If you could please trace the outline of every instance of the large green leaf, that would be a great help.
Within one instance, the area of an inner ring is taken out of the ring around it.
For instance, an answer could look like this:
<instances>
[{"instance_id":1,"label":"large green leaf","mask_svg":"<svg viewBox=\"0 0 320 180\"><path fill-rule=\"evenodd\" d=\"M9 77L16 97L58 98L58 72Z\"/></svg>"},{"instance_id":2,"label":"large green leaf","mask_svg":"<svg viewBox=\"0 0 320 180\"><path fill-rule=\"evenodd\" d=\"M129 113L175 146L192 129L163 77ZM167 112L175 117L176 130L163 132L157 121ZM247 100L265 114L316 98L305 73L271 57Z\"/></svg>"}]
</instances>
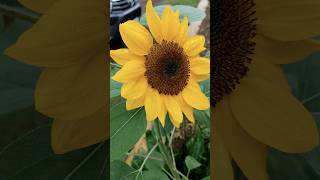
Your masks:
<instances>
[{"instance_id":1,"label":"large green leaf","mask_svg":"<svg viewBox=\"0 0 320 180\"><path fill-rule=\"evenodd\" d=\"M174 5L176 6L171 6L171 7L174 11L179 10L180 12L180 19L184 18L185 16L188 17L189 22L193 22L200 21L204 19L206 15L205 12L197 8L191 6L181 5ZM164 10L166 5L162 5L160 6L156 6L155 9L158 15L161 15L163 11ZM140 19L140 23L144 25L147 25L146 17L145 13Z\"/></svg>"},{"instance_id":2,"label":"large green leaf","mask_svg":"<svg viewBox=\"0 0 320 180\"><path fill-rule=\"evenodd\" d=\"M114 160L119 159L127 153L139 139L143 135L146 130L146 117L145 112L142 107L131 111L127 111L125 106L125 102L123 101L111 107L110 128L110 136L111 146L110 153L111 161Z\"/></svg>"},{"instance_id":3,"label":"large green leaf","mask_svg":"<svg viewBox=\"0 0 320 180\"><path fill-rule=\"evenodd\" d=\"M110 173L110 179L112 180L140 180L142 179L140 175L139 176L135 169L134 169L123 162L118 160L111 162ZM136 179L137 175L138 177L138 179Z\"/></svg>"},{"instance_id":4,"label":"large green leaf","mask_svg":"<svg viewBox=\"0 0 320 180\"><path fill-rule=\"evenodd\" d=\"M50 126L46 126L34 130L19 138L4 148L0 153L0 177L7 180L51 180L64 179L68 180L91 179L105 179L109 176L107 173L109 161L107 156L108 148L108 143L104 143L83 149L75 151L62 155L56 155L52 152L50 144Z\"/></svg>"},{"instance_id":5,"label":"large green leaf","mask_svg":"<svg viewBox=\"0 0 320 180\"><path fill-rule=\"evenodd\" d=\"M9 27L2 31L0 35L0 98L0 113L6 113L10 112L30 106L34 103L34 99L33 95L34 89L35 84L40 71L38 68L24 64L14 60L3 54L4 50L15 42L21 33L31 27L31 23L25 22L20 20L16 20Z\"/></svg>"},{"instance_id":6,"label":"large green leaf","mask_svg":"<svg viewBox=\"0 0 320 180\"><path fill-rule=\"evenodd\" d=\"M146 180L169 180L168 176L162 171L160 170L162 169L157 169L159 170L155 170L145 171L143 173L143 178Z\"/></svg>"}]
</instances>

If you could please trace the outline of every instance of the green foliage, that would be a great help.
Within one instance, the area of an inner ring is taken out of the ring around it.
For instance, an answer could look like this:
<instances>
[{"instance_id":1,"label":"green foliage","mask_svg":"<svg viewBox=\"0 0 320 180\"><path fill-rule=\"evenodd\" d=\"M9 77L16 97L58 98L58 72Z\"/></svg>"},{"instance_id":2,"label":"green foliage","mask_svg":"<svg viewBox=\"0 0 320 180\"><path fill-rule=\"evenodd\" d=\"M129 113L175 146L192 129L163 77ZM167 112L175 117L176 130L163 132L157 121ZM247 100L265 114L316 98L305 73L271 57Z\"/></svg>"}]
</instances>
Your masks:
<instances>
[{"instance_id":1,"label":"green foliage","mask_svg":"<svg viewBox=\"0 0 320 180\"><path fill-rule=\"evenodd\" d=\"M0 55L0 114L12 112L16 110L22 109L34 104L34 97L33 95L34 91L35 83L38 77L40 70L38 68L21 63L10 58L2 53ZM2 52L16 41L20 34L26 30L31 27L31 23L29 23L19 20L15 20L10 26L3 30L0 36L0 52Z\"/></svg>"},{"instance_id":2,"label":"green foliage","mask_svg":"<svg viewBox=\"0 0 320 180\"><path fill-rule=\"evenodd\" d=\"M33 130L30 132L22 136L5 147L0 153L0 177L7 180L41 180L45 179L47 180L66 179L70 180L87 179L105 179L109 176L107 173L109 159L104 155L108 148L108 143L106 142L83 149L62 155L55 155L52 151L50 144L50 124Z\"/></svg>"},{"instance_id":3,"label":"green foliage","mask_svg":"<svg viewBox=\"0 0 320 180\"><path fill-rule=\"evenodd\" d=\"M185 163L189 171L190 171L197 168L201 166L201 162L200 164L196 159L191 156L187 156L185 160Z\"/></svg>"},{"instance_id":4,"label":"green foliage","mask_svg":"<svg viewBox=\"0 0 320 180\"><path fill-rule=\"evenodd\" d=\"M167 0L166 3L172 5L179 5L184 4L182 5L187 5L195 7L198 5L199 1L200 0Z\"/></svg>"},{"instance_id":5,"label":"green foliage","mask_svg":"<svg viewBox=\"0 0 320 180\"><path fill-rule=\"evenodd\" d=\"M145 113L143 109L139 108L135 110L129 111L126 110L124 101L111 107L110 126L111 127L110 132L110 137L111 145L110 154L111 160L119 159L127 153L139 139L144 133L146 129L146 124Z\"/></svg>"}]
</instances>

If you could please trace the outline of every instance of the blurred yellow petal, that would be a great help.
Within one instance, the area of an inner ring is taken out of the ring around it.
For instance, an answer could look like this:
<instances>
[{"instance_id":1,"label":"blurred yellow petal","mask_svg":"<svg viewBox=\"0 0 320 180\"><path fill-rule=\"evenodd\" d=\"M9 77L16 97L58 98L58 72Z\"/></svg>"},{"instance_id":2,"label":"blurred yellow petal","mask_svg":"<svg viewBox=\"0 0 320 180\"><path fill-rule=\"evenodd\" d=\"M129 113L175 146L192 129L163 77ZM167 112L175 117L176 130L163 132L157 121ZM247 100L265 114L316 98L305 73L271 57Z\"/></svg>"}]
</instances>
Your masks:
<instances>
[{"instance_id":1,"label":"blurred yellow petal","mask_svg":"<svg viewBox=\"0 0 320 180\"><path fill-rule=\"evenodd\" d=\"M200 53L206 49L204 46L205 40L204 36L198 35L197 35L188 39L183 46L184 49L186 53L189 57L198 55Z\"/></svg>"},{"instance_id":2,"label":"blurred yellow petal","mask_svg":"<svg viewBox=\"0 0 320 180\"><path fill-rule=\"evenodd\" d=\"M208 98L202 93L200 88L196 81L190 78L188 84L182 92L183 99L184 99L187 104L196 109L201 110L205 110L209 108L210 104Z\"/></svg>"},{"instance_id":3,"label":"blurred yellow petal","mask_svg":"<svg viewBox=\"0 0 320 180\"><path fill-rule=\"evenodd\" d=\"M231 158L221 138L221 136L218 131L217 128L213 127L213 136L212 145L213 152L212 159L213 169L212 173L213 177L214 180L234 180L233 172L233 168L231 164Z\"/></svg>"},{"instance_id":4,"label":"blurred yellow petal","mask_svg":"<svg viewBox=\"0 0 320 180\"><path fill-rule=\"evenodd\" d=\"M161 109L162 98L161 97L157 90L153 89L154 88L149 87L146 93L145 102L145 106L146 116L148 121L153 121L157 116L158 118L159 113Z\"/></svg>"},{"instance_id":5,"label":"blurred yellow petal","mask_svg":"<svg viewBox=\"0 0 320 180\"><path fill-rule=\"evenodd\" d=\"M190 122L194 123L195 121L193 113L193 108L186 103L181 94L177 97L181 110L182 110L182 111Z\"/></svg>"},{"instance_id":6,"label":"blurred yellow petal","mask_svg":"<svg viewBox=\"0 0 320 180\"><path fill-rule=\"evenodd\" d=\"M164 40L171 41L174 39L178 32L179 28L179 16L172 11L170 7L171 6L166 6L163 12L161 22L162 22L162 26L161 26L163 38Z\"/></svg>"},{"instance_id":7,"label":"blurred yellow petal","mask_svg":"<svg viewBox=\"0 0 320 180\"><path fill-rule=\"evenodd\" d=\"M247 134L236 121L230 108L231 108L228 102L228 97L224 97L224 100L218 103L213 113L215 118L214 124L221 134L221 138L225 144L232 157L237 163L242 170L245 175L250 179L264 180L268 180L268 178L266 166L267 150L266 146L256 140ZM271 129L268 134L271 134L272 129ZM259 119L256 119L258 123ZM249 113L252 114L252 112Z\"/></svg>"},{"instance_id":8,"label":"blurred yellow petal","mask_svg":"<svg viewBox=\"0 0 320 180\"><path fill-rule=\"evenodd\" d=\"M196 57L198 58L194 58L190 60L190 68L191 72L197 75L205 75L210 73L210 60L208 58L200 57Z\"/></svg>"},{"instance_id":9,"label":"blurred yellow petal","mask_svg":"<svg viewBox=\"0 0 320 180\"><path fill-rule=\"evenodd\" d=\"M33 0L18 0L21 4L32 10L42 14L48 10L53 4L54 6L54 3L60 1L58 0L43 0L39 1Z\"/></svg>"},{"instance_id":10,"label":"blurred yellow petal","mask_svg":"<svg viewBox=\"0 0 320 180\"><path fill-rule=\"evenodd\" d=\"M161 21L154 8L153 9L152 0L148 0L146 7L146 18L148 25L149 28L151 33L156 41L159 43L163 40L162 33L161 25Z\"/></svg>"},{"instance_id":11,"label":"blurred yellow petal","mask_svg":"<svg viewBox=\"0 0 320 180\"><path fill-rule=\"evenodd\" d=\"M148 54L153 44L153 39L151 35L145 27L140 24L136 21L132 20L129 20L124 23L120 24L119 29L122 39L126 45L130 50L132 52L137 55L143 56Z\"/></svg>"},{"instance_id":12,"label":"blurred yellow petal","mask_svg":"<svg viewBox=\"0 0 320 180\"><path fill-rule=\"evenodd\" d=\"M123 83L128 83L133 80L135 80L143 76L145 72L144 62L143 61L139 61L131 60L122 67L112 78L114 80Z\"/></svg>"},{"instance_id":13,"label":"blurred yellow petal","mask_svg":"<svg viewBox=\"0 0 320 180\"><path fill-rule=\"evenodd\" d=\"M164 103L168 112L170 116L170 119L175 126L177 127L181 126L180 125L183 121L183 115L176 96L171 96L165 95L163 99L164 99ZM178 125L180 126L177 126Z\"/></svg>"},{"instance_id":14,"label":"blurred yellow petal","mask_svg":"<svg viewBox=\"0 0 320 180\"><path fill-rule=\"evenodd\" d=\"M137 99L130 99L126 100L126 108L127 110L131 110L144 106L145 96L143 96Z\"/></svg>"},{"instance_id":15,"label":"blurred yellow petal","mask_svg":"<svg viewBox=\"0 0 320 180\"><path fill-rule=\"evenodd\" d=\"M272 63L262 55L259 53L257 53L253 56L254 60L249 65L249 69L250 69L247 76L250 77L257 77L267 81L275 83L274 84L274 86L277 86L287 90L290 91L290 87L281 67L278 65Z\"/></svg>"},{"instance_id":16,"label":"blurred yellow petal","mask_svg":"<svg viewBox=\"0 0 320 180\"><path fill-rule=\"evenodd\" d=\"M81 63L90 60L95 57L98 53L102 53L108 50L107 44L108 40L107 29L107 13L106 9L107 5L107 1L84 1L82 0L76 3L72 1L64 1L57 1L53 7L43 16L39 20L33 27L20 36L16 44L6 50L6 54L24 63L44 67L64 67ZM43 3L39 1L38 3Z\"/></svg>"},{"instance_id":17,"label":"blurred yellow petal","mask_svg":"<svg viewBox=\"0 0 320 180\"><path fill-rule=\"evenodd\" d=\"M320 10L320 2L317 0L285 0L281 1L275 0L256 0L256 7L258 19L256 22L258 32L267 36L273 39L276 39L282 41L293 41L307 39L320 35Z\"/></svg>"},{"instance_id":18,"label":"blurred yellow petal","mask_svg":"<svg viewBox=\"0 0 320 180\"><path fill-rule=\"evenodd\" d=\"M257 57L262 58L269 61L270 63L279 64L285 64L294 63L300 60L301 60L315 52L320 51L320 43L314 40L309 39L305 40L292 41L288 42L284 42L276 40L263 36L259 35L261 36L257 36L255 42L257 43L254 56Z\"/></svg>"},{"instance_id":19,"label":"blurred yellow petal","mask_svg":"<svg viewBox=\"0 0 320 180\"><path fill-rule=\"evenodd\" d=\"M289 90L276 86L273 82L269 82L259 78L252 78L244 78L241 84L231 95L231 104L232 110L240 125L252 136L263 143L282 151L290 153L303 153L311 150L319 144L319 135L317 127L313 118L309 112L305 109L303 105L294 98Z\"/></svg>"},{"instance_id":20,"label":"blurred yellow petal","mask_svg":"<svg viewBox=\"0 0 320 180\"><path fill-rule=\"evenodd\" d=\"M121 65L123 65L132 60L139 60L144 61L145 59L145 57L144 56L140 56L133 54L135 53L130 52L130 50L126 48L120 48L122 49L112 50L110 51L110 55L113 60L117 63Z\"/></svg>"},{"instance_id":21,"label":"blurred yellow petal","mask_svg":"<svg viewBox=\"0 0 320 180\"><path fill-rule=\"evenodd\" d=\"M53 122L51 134L52 138L52 147L55 153L62 154L74 150L86 147L103 141L107 139L109 135L109 123L107 122L108 118L107 108L108 107L104 106L92 114L86 117L77 120L71 121L67 121L63 119L55 119Z\"/></svg>"},{"instance_id":22,"label":"blurred yellow petal","mask_svg":"<svg viewBox=\"0 0 320 180\"><path fill-rule=\"evenodd\" d=\"M87 63L76 66L61 68L48 68L44 69L37 83L35 93L35 105L37 110L46 115L57 119L70 120L79 119L93 113L104 105L106 104L108 87L108 67L103 55L101 55L92 60Z\"/></svg>"}]
</instances>

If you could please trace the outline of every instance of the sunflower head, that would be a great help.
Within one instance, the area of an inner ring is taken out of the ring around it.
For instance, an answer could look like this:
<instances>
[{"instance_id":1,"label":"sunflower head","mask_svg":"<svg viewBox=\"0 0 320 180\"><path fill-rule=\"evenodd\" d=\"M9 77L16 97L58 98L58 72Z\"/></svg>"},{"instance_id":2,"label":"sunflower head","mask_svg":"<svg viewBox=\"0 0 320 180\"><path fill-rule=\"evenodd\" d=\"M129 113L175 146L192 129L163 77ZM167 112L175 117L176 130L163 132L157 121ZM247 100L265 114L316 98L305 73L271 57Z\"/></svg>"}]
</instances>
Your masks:
<instances>
[{"instance_id":1,"label":"sunflower head","mask_svg":"<svg viewBox=\"0 0 320 180\"><path fill-rule=\"evenodd\" d=\"M128 21L120 25L120 33L123 40L128 48L120 49L111 51L111 56L117 63L123 66L112 78L116 81L123 83L121 90L121 96L127 100L126 103L127 110L129 110L144 106L146 111L146 116L149 121L159 118L160 122L164 125L167 112L172 122L178 128L183 120L183 114L192 122L194 122L193 109L205 110L209 108L209 103L208 99L202 92L197 82L205 80L209 78L210 64L208 59L199 56L200 53L205 50L204 44L205 40L203 36L197 36L190 37L188 31L188 19L186 16L181 22L179 10L173 11L170 6L166 6L161 16L158 15L152 5L152 1L149 0L146 8L146 17L148 25L148 30L136 21Z\"/></svg>"},{"instance_id":2,"label":"sunflower head","mask_svg":"<svg viewBox=\"0 0 320 180\"><path fill-rule=\"evenodd\" d=\"M146 57L145 65L146 69L145 75L151 87L157 90L160 94L171 95L178 95L185 87L188 83L188 81L190 74L190 67L188 57L184 52L183 48L179 46L179 44L175 42L170 42L163 40L160 44L156 44L151 48L150 52Z\"/></svg>"}]
</instances>

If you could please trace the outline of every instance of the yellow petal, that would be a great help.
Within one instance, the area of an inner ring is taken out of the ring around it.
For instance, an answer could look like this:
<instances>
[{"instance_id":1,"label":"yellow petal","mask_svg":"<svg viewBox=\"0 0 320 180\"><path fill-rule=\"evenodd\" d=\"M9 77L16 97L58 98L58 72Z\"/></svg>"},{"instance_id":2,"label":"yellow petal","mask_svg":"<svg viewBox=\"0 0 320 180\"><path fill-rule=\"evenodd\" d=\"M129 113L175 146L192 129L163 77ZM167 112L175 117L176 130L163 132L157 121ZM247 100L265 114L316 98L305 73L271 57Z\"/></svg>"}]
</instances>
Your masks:
<instances>
[{"instance_id":1,"label":"yellow petal","mask_svg":"<svg viewBox=\"0 0 320 180\"><path fill-rule=\"evenodd\" d=\"M255 51L255 56L259 56L259 58L262 58L271 62L271 63L278 64L285 64L294 63L305 58L307 56L320 50L320 43L311 39L296 41L285 42L276 40L263 36L259 35L261 36L257 36L255 42L257 43Z\"/></svg>"},{"instance_id":2,"label":"yellow petal","mask_svg":"<svg viewBox=\"0 0 320 180\"><path fill-rule=\"evenodd\" d=\"M258 77L264 80L269 81L274 83L274 86L276 86L280 87L289 91L291 89L288 83L287 79L283 73L282 68L278 65L272 63L261 54L257 53L253 56L254 60L254 61L251 62L249 66L250 71L249 71L247 76L250 77Z\"/></svg>"},{"instance_id":3,"label":"yellow petal","mask_svg":"<svg viewBox=\"0 0 320 180\"><path fill-rule=\"evenodd\" d=\"M43 0L39 1L31 0L19 0L20 3L30 9L32 9L32 10L42 14L48 10L55 2L60 1L58 0Z\"/></svg>"},{"instance_id":4,"label":"yellow petal","mask_svg":"<svg viewBox=\"0 0 320 180\"><path fill-rule=\"evenodd\" d=\"M163 97L164 96L160 95L162 99L161 108L158 116L159 120L163 127L165 126L165 123L167 112L164 102Z\"/></svg>"},{"instance_id":5,"label":"yellow petal","mask_svg":"<svg viewBox=\"0 0 320 180\"><path fill-rule=\"evenodd\" d=\"M107 23L107 19L104 13L106 13L107 1L86 1L82 0L76 3L72 1L62 1L57 1L54 6L47 11L45 16L42 16L36 24L29 30L20 36L16 44L7 49L6 53L10 56L24 63L44 67L64 67L85 62L91 60L99 53L107 52L108 48L108 35L106 34L108 26ZM37 1L36 3L42 4L42 1Z\"/></svg>"},{"instance_id":6,"label":"yellow petal","mask_svg":"<svg viewBox=\"0 0 320 180\"><path fill-rule=\"evenodd\" d=\"M161 109L162 99L160 96L160 95L157 90L153 89L154 88L149 87L146 93L145 102L145 106L146 116L148 121L153 121L157 116L158 118L159 113Z\"/></svg>"},{"instance_id":7,"label":"yellow petal","mask_svg":"<svg viewBox=\"0 0 320 180\"><path fill-rule=\"evenodd\" d=\"M174 39L178 32L180 23L179 22L179 16L172 11L170 7L171 6L166 6L163 12L162 17L162 28L161 26L162 31L163 39L168 41L172 41Z\"/></svg>"},{"instance_id":8,"label":"yellow petal","mask_svg":"<svg viewBox=\"0 0 320 180\"><path fill-rule=\"evenodd\" d=\"M266 146L262 144L247 134L236 121L230 108L229 101L227 95L222 101L218 103L213 113L215 118L214 124L221 135L221 138L225 144L232 157L237 163L245 175L250 179L264 180L268 180L266 165L267 151ZM260 119L256 119L257 121Z\"/></svg>"},{"instance_id":9,"label":"yellow petal","mask_svg":"<svg viewBox=\"0 0 320 180\"><path fill-rule=\"evenodd\" d=\"M143 76L145 72L145 68L144 63L143 61L138 61L132 60L125 64L112 78L113 80L124 83L128 83L133 80L135 80Z\"/></svg>"},{"instance_id":10,"label":"yellow petal","mask_svg":"<svg viewBox=\"0 0 320 180\"><path fill-rule=\"evenodd\" d=\"M144 56L138 56L131 52L130 51L129 49L125 48L120 48L122 49L112 50L110 51L110 55L113 60L117 63L121 65L123 65L132 60L139 60L143 61L145 60Z\"/></svg>"},{"instance_id":11,"label":"yellow petal","mask_svg":"<svg viewBox=\"0 0 320 180\"><path fill-rule=\"evenodd\" d=\"M188 105L196 109L201 110L205 110L209 108L210 104L208 98L202 93L200 88L196 81L191 78L190 77L188 84L182 92L182 94L183 98Z\"/></svg>"},{"instance_id":12,"label":"yellow petal","mask_svg":"<svg viewBox=\"0 0 320 180\"><path fill-rule=\"evenodd\" d=\"M204 46L205 40L204 36L198 35L197 35L188 39L183 46L184 49L186 53L189 57L198 55L200 53L206 49Z\"/></svg>"},{"instance_id":13,"label":"yellow petal","mask_svg":"<svg viewBox=\"0 0 320 180\"><path fill-rule=\"evenodd\" d=\"M124 97L128 99L136 99L142 97L146 92L146 90L148 86L147 79L143 76L136 81L135 81L133 85L130 84L130 86L127 91L126 91L122 94L123 96Z\"/></svg>"},{"instance_id":14,"label":"yellow petal","mask_svg":"<svg viewBox=\"0 0 320 180\"><path fill-rule=\"evenodd\" d=\"M213 138L212 142L213 142L211 146L213 147L213 154L211 157L212 159L213 169L212 173L213 177L214 180L234 180L233 171L233 169L231 163L231 158L220 136L221 136L218 131L214 126L213 131Z\"/></svg>"},{"instance_id":15,"label":"yellow petal","mask_svg":"<svg viewBox=\"0 0 320 180\"><path fill-rule=\"evenodd\" d=\"M241 84L231 95L231 104L232 110L240 125L252 136L263 143L282 151L290 153L301 153L309 151L319 144L319 134L314 120L310 113L292 96L290 91L277 86L272 82L267 81L260 78L250 78L248 77L243 80Z\"/></svg>"},{"instance_id":16,"label":"yellow petal","mask_svg":"<svg viewBox=\"0 0 320 180\"><path fill-rule=\"evenodd\" d=\"M159 43L163 40L162 33L161 25L161 21L154 8L153 9L152 0L148 0L146 7L146 18L148 25L149 28L151 33L157 42Z\"/></svg>"},{"instance_id":17,"label":"yellow petal","mask_svg":"<svg viewBox=\"0 0 320 180\"><path fill-rule=\"evenodd\" d=\"M179 104L182 111L190 122L194 123L195 121L193 113L193 108L188 105L183 98L181 94L179 94L177 99L178 99Z\"/></svg>"},{"instance_id":18,"label":"yellow petal","mask_svg":"<svg viewBox=\"0 0 320 180\"><path fill-rule=\"evenodd\" d=\"M314 37L320 34L320 23L318 23L320 20L320 2L317 0L285 0L281 1L273 0L269 1L265 0L257 0L256 4L256 8L258 19L256 22L259 33L263 34L274 39L285 41L293 41L307 39Z\"/></svg>"},{"instance_id":19,"label":"yellow petal","mask_svg":"<svg viewBox=\"0 0 320 180\"><path fill-rule=\"evenodd\" d=\"M128 99L126 102L126 108L127 110L131 110L144 106L145 96L143 96L137 99Z\"/></svg>"},{"instance_id":20,"label":"yellow petal","mask_svg":"<svg viewBox=\"0 0 320 180\"><path fill-rule=\"evenodd\" d=\"M73 121L67 121L63 119L55 119L53 122L51 134L52 138L52 145L54 152L58 154L62 154L70 151L86 147L103 141L107 139L109 135L109 128L107 108L108 107L104 106L89 116Z\"/></svg>"},{"instance_id":21,"label":"yellow petal","mask_svg":"<svg viewBox=\"0 0 320 180\"><path fill-rule=\"evenodd\" d=\"M192 73L192 75L197 82L200 82L206 80L210 78L210 74L202 75L196 75Z\"/></svg>"},{"instance_id":22,"label":"yellow petal","mask_svg":"<svg viewBox=\"0 0 320 180\"><path fill-rule=\"evenodd\" d=\"M136 21L132 20L130 20L122 24L120 24L119 30L122 38L127 47L131 50L130 51L137 55L143 56L148 54L153 44L153 39L147 29Z\"/></svg>"},{"instance_id":23,"label":"yellow petal","mask_svg":"<svg viewBox=\"0 0 320 180\"><path fill-rule=\"evenodd\" d=\"M174 40L174 41L179 43L182 47L186 41L187 41L189 32L188 29L188 18L186 17L185 16L179 27L179 31L175 39Z\"/></svg>"},{"instance_id":24,"label":"yellow petal","mask_svg":"<svg viewBox=\"0 0 320 180\"><path fill-rule=\"evenodd\" d=\"M137 81L138 80L134 80L132 81L131 81L127 83L125 83L122 85L120 93L123 98L127 99L127 95L130 90L135 84Z\"/></svg>"},{"instance_id":25,"label":"yellow petal","mask_svg":"<svg viewBox=\"0 0 320 180\"><path fill-rule=\"evenodd\" d=\"M177 127L181 126L180 125L183 121L183 115L176 96L165 95L163 99L164 99L164 103L168 112L172 123Z\"/></svg>"},{"instance_id":26,"label":"yellow petal","mask_svg":"<svg viewBox=\"0 0 320 180\"><path fill-rule=\"evenodd\" d=\"M197 75L205 75L210 73L210 60L208 58L200 57L196 57L198 58L194 58L190 60L190 66L191 72Z\"/></svg>"},{"instance_id":27,"label":"yellow petal","mask_svg":"<svg viewBox=\"0 0 320 180\"><path fill-rule=\"evenodd\" d=\"M181 124L181 123L178 122L173 120L175 118L170 114L169 113L169 117L171 121L171 122L176 128L180 128Z\"/></svg>"},{"instance_id":28,"label":"yellow petal","mask_svg":"<svg viewBox=\"0 0 320 180\"><path fill-rule=\"evenodd\" d=\"M46 115L57 119L70 120L78 119L90 115L106 103L108 87L108 67L103 55L98 57L87 63L76 66L61 68L45 68L39 78L35 92L35 105L37 110Z\"/></svg>"}]
</instances>

